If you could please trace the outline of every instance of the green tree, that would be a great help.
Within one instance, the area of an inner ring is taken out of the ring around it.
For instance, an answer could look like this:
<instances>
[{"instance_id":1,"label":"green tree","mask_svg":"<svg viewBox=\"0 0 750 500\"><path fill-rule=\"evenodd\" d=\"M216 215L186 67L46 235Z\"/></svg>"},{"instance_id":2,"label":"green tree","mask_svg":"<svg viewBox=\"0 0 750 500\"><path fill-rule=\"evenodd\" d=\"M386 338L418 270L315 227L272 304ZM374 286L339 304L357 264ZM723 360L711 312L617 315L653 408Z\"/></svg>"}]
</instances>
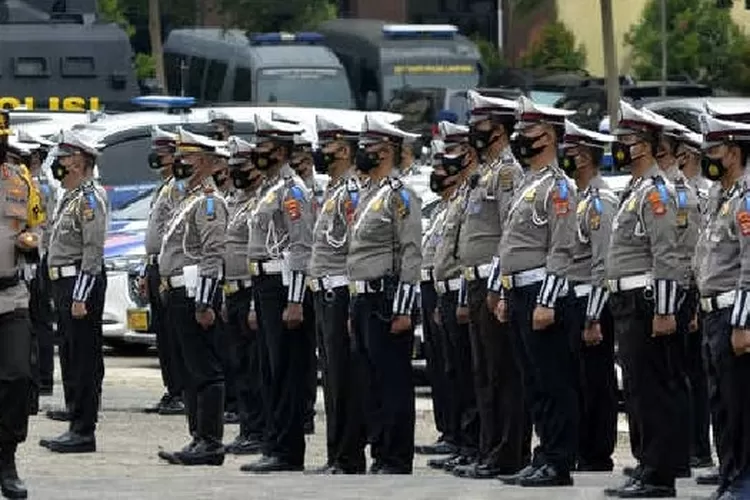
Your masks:
<instances>
[{"instance_id":1,"label":"green tree","mask_svg":"<svg viewBox=\"0 0 750 500\"><path fill-rule=\"evenodd\" d=\"M575 35L561 22L554 22L546 25L542 31L540 37L532 43L529 49L521 58L521 65L528 68L537 69L549 69L573 71L582 70L586 67L586 50L582 44L576 45Z\"/></svg>"},{"instance_id":2,"label":"green tree","mask_svg":"<svg viewBox=\"0 0 750 500\"><path fill-rule=\"evenodd\" d=\"M336 3L331 0L220 0L219 4L222 12L230 17L230 25L253 32L297 31L315 29L321 22L336 18L338 13Z\"/></svg>"},{"instance_id":3,"label":"green tree","mask_svg":"<svg viewBox=\"0 0 750 500\"><path fill-rule=\"evenodd\" d=\"M748 62L750 62L750 40L732 19L730 11L717 6L717 0L667 0L667 64L668 74L674 76L686 76L699 82L734 89L747 89L750 85ZM639 23L631 28L625 36L625 43L632 48L634 71L639 79L652 80L661 79L661 22L660 5L657 0L650 0L646 6Z\"/></svg>"}]
</instances>

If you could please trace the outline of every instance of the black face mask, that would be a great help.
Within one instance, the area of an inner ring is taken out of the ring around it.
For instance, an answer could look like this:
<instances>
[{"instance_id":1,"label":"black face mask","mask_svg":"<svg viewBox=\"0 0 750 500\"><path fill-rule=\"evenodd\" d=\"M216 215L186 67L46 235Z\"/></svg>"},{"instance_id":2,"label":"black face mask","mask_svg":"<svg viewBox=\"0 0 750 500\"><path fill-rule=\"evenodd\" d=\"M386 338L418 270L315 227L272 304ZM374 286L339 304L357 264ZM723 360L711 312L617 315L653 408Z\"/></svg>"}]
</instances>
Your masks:
<instances>
[{"instance_id":1,"label":"black face mask","mask_svg":"<svg viewBox=\"0 0 750 500\"><path fill-rule=\"evenodd\" d=\"M229 177L226 173L226 172L221 171L223 172L216 172L212 174L212 179L213 177L214 182L219 189L223 189L227 182L229 178Z\"/></svg>"},{"instance_id":2,"label":"black face mask","mask_svg":"<svg viewBox=\"0 0 750 500\"><path fill-rule=\"evenodd\" d=\"M245 171L238 168L236 169L230 169L229 173L232 180L233 186L237 189L243 190L250 188L253 184L253 179L250 178L251 171Z\"/></svg>"},{"instance_id":3,"label":"black face mask","mask_svg":"<svg viewBox=\"0 0 750 500\"><path fill-rule=\"evenodd\" d=\"M149 168L153 170L160 170L166 166L164 162L164 158L160 155L155 152L151 152L148 157Z\"/></svg>"},{"instance_id":4,"label":"black face mask","mask_svg":"<svg viewBox=\"0 0 750 500\"><path fill-rule=\"evenodd\" d=\"M446 173L441 173L433 171L430 175L430 190L437 194L440 194L453 184L446 181L450 176Z\"/></svg>"},{"instance_id":5,"label":"black face mask","mask_svg":"<svg viewBox=\"0 0 750 500\"><path fill-rule=\"evenodd\" d=\"M62 181L68 174L67 168L60 163L60 159L56 158L50 166L52 174L54 179L58 181Z\"/></svg>"},{"instance_id":6,"label":"black face mask","mask_svg":"<svg viewBox=\"0 0 750 500\"><path fill-rule=\"evenodd\" d=\"M357 153L356 158L356 166L362 173L367 173L378 167L380 163L380 157L378 152L368 152L364 149L360 149Z\"/></svg>"},{"instance_id":7,"label":"black face mask","mask_svg":"<svg viewBox=\"0 0 750 500\"><path fill-rule=\"evenodd\" d=\"M457 156L444 155L441 160L441 164L446 170L449 176L455 175L465 168L464 161L468 153L464 153Z\"/></svg>"},{"instance_id":8,"label":"black face mask","mask_svg":"<svg viewBox=\"0 0 750 500\"><path fill-rule=\"evenodd\" d=\"M480 152L484 151L491 145L492 141L492 130L476 130L472 129L469 134L469 144Z\"/></svg>"},{"instance_id":9,"label":"black face mask","mask_svg":"<svg viewBox=\"0 0 750 500\"><path fill-rule=\"evenodd\" d=\"M290 166L295 172L299 173L305 161L304 159L300 159L298 160L290 160Z\"/></svg>"},{"instance_id":10,"label":"black face mask","mask_svg":"<svg viewBox=\"0 0 750 500\"><path fill-rule=\"evenodd\" d=\"M527 161L541 153L544 149L544 146L533 147L534 143L541 138L544 134L533 137L529 137L519 134L515 139L517 151L516 157L521 161Z\"/></svg>"},{"instance_id":11,"label":"black face mask","mask_svg":"<svg viewBox=\"0 0 750 500\"><path fill-rule=\"evenodd\" d=\"M723 177L726 171L726 168L721 159L714 159L707 156L702 156L701 161L701 170L703 175L708 179L712 181L718 181Z\"/></svg>"},{"instance_id":12,"label":"black face mask","mask_svg":"<svg viewBox=\"0 0 750 500\"><path fill-rule=\"evenodd\" d=\"M572 156L561 154L559 160L559 165L562 170L569 176L573 174L577 168L577 164L574 156Z\"/></svg>"},{"instance_id":13,"label":"black face mask","mask_svg":"<svg viewBox=\"0 0 750 500\"><path fill-rule=\"evenodd\" d=\"M194 170L194 166L185 163L181 160L177 159L173 165L173 175L175 179L180 180L186 179L190 178L193 174Z\"/></svg>"},{"instance_id":14,"label":"black face mask","mask_svg":"<svg viewBox=\"0 0 750 500\"><path fill-rule=\"evenodd\" d=\"M627 145L620 142L614 142L611 149L612 157L614 165L619 169L621 169L629 166L633 161L631 153L631 145Z\"/></svg>"},{"instance_id":15,"label":"black face mask","mask_svg":"<svg viewBox=\"0 0 750 500\"><path fill-rule=\"evenodd\" d=\"M325 153L319 150L317 150L312 153L314 167L317 172L321 174L327 174L329 170L330 165L335 161L334 153Z\"/></svg>"},{"instance_id":16,"label":"black face mask","mask_svg":"<svg viewBox=\"0 0 750 500\"><path fill-rule=\"evenodd\" d=\"M279 163L278 159L272 158L272 154L276 151L273 149L269 151L251 151L251 160L254 166L259 169L263 171L268 170L274 167Z\"/></svg>"}]
</instances>

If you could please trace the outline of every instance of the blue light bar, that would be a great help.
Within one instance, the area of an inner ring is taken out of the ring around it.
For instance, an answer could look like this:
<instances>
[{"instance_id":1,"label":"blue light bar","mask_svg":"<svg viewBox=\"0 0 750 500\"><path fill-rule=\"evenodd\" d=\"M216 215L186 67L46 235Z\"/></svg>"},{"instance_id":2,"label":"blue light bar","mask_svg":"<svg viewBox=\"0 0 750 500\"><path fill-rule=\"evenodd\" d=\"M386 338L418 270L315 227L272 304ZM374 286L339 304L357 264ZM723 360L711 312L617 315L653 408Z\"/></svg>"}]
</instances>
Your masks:
<instances>
[{"instance_id":1,"label":"blue light bar","mask_svg":"<svg viewBox=\"0 0 750 500\"><path fill-rule=\"evenodd\" d=\"M324 36L321 34L313 32L307 32L293 33L280 32L276 33L266 33L254 35L250 38L252 43L258 45L270 45L293 44L313 44L320 43L324 40Z\"/></svg>"},{"instance_id":2,"label":"blue light bar","mask_svg":"<svg viewBox=\"0 0 750 500\"><path fill-rule=\"evenodd\" d=\"M131 99L131 104L138 106L154 108L167 108L172 109L189 108L195 105L196 101L195 97L170 96L149 95L147 96L139 96Z\"/></svg>"},{"instance_id":3,"label":"blue light bar","mask_svg":"<svg viewBox=\"0 0 750 500\"><path fill-rule=\"evenodd\" d=\"M451 39L458 33L458 29L456 25L440 24L429 25L427 24L389 24L383 26L382 31L387 38L416 39L420 38L439 39Z\"/></svg>"}]
</instances>

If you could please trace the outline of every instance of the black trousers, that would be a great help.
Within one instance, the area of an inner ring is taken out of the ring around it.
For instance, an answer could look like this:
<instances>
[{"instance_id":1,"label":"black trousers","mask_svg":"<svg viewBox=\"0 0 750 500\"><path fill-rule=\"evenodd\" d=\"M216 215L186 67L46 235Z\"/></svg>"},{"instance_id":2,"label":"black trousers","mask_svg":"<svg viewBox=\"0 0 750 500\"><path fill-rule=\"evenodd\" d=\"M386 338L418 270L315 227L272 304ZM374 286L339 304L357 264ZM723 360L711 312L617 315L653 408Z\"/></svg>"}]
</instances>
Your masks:
<instances>
[{"instance_id":1,"label":"black trousers","mask_svg":"<svg viewBox=\"0 0 750 500\"><path fill-rule=\"evenodd\" d=\"M318 375L317 335L316 330L316 313L312 293L308 288L305 292L303 307L303 323L302 328L308 337L308 357L307 392L305 410L305 422L314 422L315 413L315 404L317 399Z\"/></svg>"},{"instance_id":2,"label":"black trousers","mask_svg":"<svg viewBox=\"0 0 750 500\"><path fill-rule=\"evenodd\" d=\"M226 303L228 320L224 325L224 334L228 340L229 346L231 376L235 383L237 406L240 423L240 435L253 440L262 440L265 423L265 417L261 395L261 387L258 342L258 332L251 330L248 325L247 318L253 293L251 288L246 288L226 297Z\"/></svg>"},{"instance_id":3,"label":"black trousers","mask_svg":"<svg viewBox=\"0 0 750 500\"><path fill-rule=\"evenodd\" d=\"M363 389L357 382L363 378L360 372L364 368L350 348L351 343L347 329L350 303L349 290L346 286L327 291L320 291L313 294L319 355L321 359L326 419L327 464L340 466L344 471L352 473L363 473L366 469L364 450L367 439L361 393Z\"/></svg>"},{"instance_id":4,"label":"black trousers","mask_svg":"<svg viewBox=\"0 0 750 500\"><path fill-rule=\"evenodd\" d=\"M686 331L684 335L684 351L685 355L684 366L689 386L690 408L690 456L698 458L711 458L711 448L709 435L710 431L710 415L708 381L704 356L704 345L701 326L703 319L701 314L698 314L698 330L693 332ZM696 310L698 296L696 292L685 300L694 300Z\"/></svg>"},{"instance_id":5,"label":"black trousers","mask_svg":"<svg viewBox=\"0 0 750 500\"><path fill-rule=\"evenodd\" d=\"M29 397L32 385L32 372L31 365L32 345L31 326L27 309L22 309L0 314L0 450L5 445L12 449L17 444L26 440L28 430L29 410Z\"/></svg>"},{"instance_id":6,"label":"black trousers","mask_svg":"<svg viewBox=\"0 0 750 500\"><path fill-rule=\"evenodd\" d=\"M304 421L309 392L309 349L310 339L303 327L290 331L281 320L287 304L287 287L283 284L281 275L264 275L253 278L255 305L259 325L258 340L262 387L262 396L266 413L266 427L264 435L264 455L277 457L293 465L304 465L305 446L304 429Z\"/></svg>"},{"instance_id":7,"label":"black trousers","mask_svg":"<svg viewBox=\"0 0 750 500\"><path fill-rule=\"evenodd\" d=\"M150 330L156 334L157 347L163 384L170 396L181 396L184 387L179 367L179 362L176 358L176 341L173 336L174 330L166 326L166 313L160 291L161 280L157 263L146 266L146 274L148 297L150 308Z\"/></svg>"},{"instance_id":8,"label":"black trousers","mask_svg":"<svg viewBox=\"0 0 750 500\"><path fill-rule=\"evenodd\" d=\"M690 463L692 438L693 434L692 429L694 415L692 410L691 385L688 375L686 341L689 331L689 325L696 312L698 304L698 297L697 290L690 290L682 289L676 317L678 344L676 349L677 355L674 363L679 374L679 381L681 385L679 403L681 404L680 413L689 417L678 420L677 424L682 437L677 451L680 455L679 470L690 470Z\"/></svg>"},{"instance_id":9,"label":"black trousers","mask_svg":"<svg viewBox=\"0 0 750 500\"><path fill-rule=\"evenodd\" d=\"M707 346L709 375L711 394L710 399L714 417L714 427L718 438L716 446L719 459L721 480L725 488L738 479L747 478L750 473L750 384L750 355L735 356L731 346L731 321L732 307L706 314L703 323L703 331Z\"/></svg>"},{"instance_id":10,"label":"black trousers","mask_svg":"<svg viewBox=\"0 0 750 500\"><path fill-rule=\"evenodd\" d=\"M640 460L643 467L643 481L650 484L673 486L677 470L683 465L684 459L680 441L686 439L678 422L686 417L683 411L687 408L685 387L679 362L682 339L677 334L661 337L652 337L652 322L654 314L653 298L644 288L630 291L612 294L609 301L614 320L616 338L619 344L619 352L629 384L629 393L632 415L640 431Z\"/></svg>"},{"instance_id":11,"label":"black trousers","mask_svg":"<svg viewBox=\"0 0 750 500\"><path fill-rule=\"evenodd\" d=\"M585 326L588 297L575 298L571 297L566 314L571 324L580 325L572 329L573 334L577 333L574 341L579 345L580 379L580 430L578 455L579 463L594 466L613 467L612 457L615 448L617 436L617 385L614 361L614 328L609 307L605 305L600 318L600 329L603 339L601 343L595 346L588 346L583 343L582 336Z\"/></svg>"},{"instance_id":12,"label":"black trousers","mask_svg":"<svg viewBox=\"0 0 750 500\"><path fill-rule=\"evenodd\" d=\"M40 388L52 388L54 384L54 338L53 323L54 319L52 305L52 292L45 258L37 266L35 277L31 281L29 285L30 298L29 311L33 331L37 346L36 372L35 376L36 382Z\"/></svg>"},{"instance_id":13,"label":"black trousers","mask_svg":"<svg viewBox=\"0 0 750 500\"><path fill-rule=\"evenodd\" d=\"M163 292L167 311L166 317L172 336L175 341L177 358L180 362L181 377L184 382L183 398L186 408L190 435L213 444L221 444L223 436L224 392L224 376L219 352L220 328L217 322L207 329L203 329L198 323L195 317L196 308L194 298L188 295L185 287L167 289ZM214 312L219 316L218 304L214 304Z\"/></svg>"},{"instance_id":14,"label":"black trousers","mask_svg":"<svg viewBox=\"0 0 750 500\"><path fill-rule=\"evenodd\" d=\"M437 303L437 295L432 281L421 282L421 295L422 329L424 338L427 375L430 382L435 425L443 440L456 445L459 438L455 435L456 425L448 423L449 417L449 383L447 379L444 359L445 343L445 330L438 327L434 320L434 313Z\"/></svg>"},{"instance_id":15,"label":"black trousers","mask_svg":"<svg viewBox=\"0 0 750 500\"><path fill-rule=\"evenodd\" d=\"M351 300L351 320L353 348L366 369L366 374L359 387L366 395L366 414L372 457L388 470L400 473L411 473L413 469L415 421L415 398L412 374L411 357L413 346L413 330L396 334L391 333L392 309L392 293L355 294Z\"/></svg>"},{"instance_id":16,"label":"black trousers","mask_svg":"<svg viewBox=\"0 0 750 500\"><path fill-rule=\"evenodd\" d=\"M457 445L462 455L472 457L477 455L479 448L480 423L475 391L472 362L472 348L468 325L457 323L456 312L458 304L458 291L450 291L437 298L440 323L438 334L442 339L442 363L448 391L448 413L446 421L449 426L447 436L453 436L453 444Z\"/></svg>"},{"instance_id":17,"label":"black trousers","mask_svg":"<svg viewBox=\"0 0 750 500\"><path fill-rule=\"evenodd\" d=\"M70 431L85 435L91 434L95 431L101 394L101 387L104 374L104 366L102 348L102 318L106 288L106 275L103 271L96 279L86 305L88 314L81 318L74 318L71 311L73 292L76 282L76 277L62 278L52 282L53 292L58 321L58 330L62 337L60 360L67 408L71 414Z\"/></svg>"},{"instance_id":18,"label":"black trousers","mask_svg":"<svg viewBox=\"0 0 750 500\"><path fill-rule=\"evenodd\" d=\"M566 328L565 308L558 306L565 303L564 299L559 301L555 311L555 323L541 332L533 330L532 319L541 283L511 289L508 293L511 327L514 337L514 349L517 359L521 361L525 396L540 442L532 460L533 465L550 464L561 473L569 472L575 463L578 443L578 364L571 347L570 335Z\"/></svg>"}]
</instances>

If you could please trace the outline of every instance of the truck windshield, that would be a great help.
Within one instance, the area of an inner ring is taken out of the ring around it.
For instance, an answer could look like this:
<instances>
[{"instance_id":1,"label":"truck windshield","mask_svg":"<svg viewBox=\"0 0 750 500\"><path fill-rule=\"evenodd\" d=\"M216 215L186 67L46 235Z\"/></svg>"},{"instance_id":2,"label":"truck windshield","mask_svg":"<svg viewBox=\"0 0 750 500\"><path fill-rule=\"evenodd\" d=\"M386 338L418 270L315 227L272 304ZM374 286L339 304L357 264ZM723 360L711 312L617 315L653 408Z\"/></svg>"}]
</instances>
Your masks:
<instances>
[{"instance_id":1,"label":"truck windshield","mask_svg":"<svg viewBox=\"0 0 750 500\"><path fill-rule=\"evenodd\" d=\"M343 70L318 68L278 68L260 70L257 80L257 102L264 103L292 104L301 106L325 108L352 109L353 105L351 94L346 75Z\"/></svg>"},{"instance_id":2,"label":"truck windshield","mask_svg":"<svg viewBox=\"0 0 750 500\"><path fill-rule=\"evenodd\" d=\"M384 97L391 99L395 96L396 91L405 87L420 88L431 88L469 89L476 88L479 84L479 75L476 71L466 73L430 73L410 74L404 73L387 75L383 77L383 85Z\"/></svg>"}]
</instances>

